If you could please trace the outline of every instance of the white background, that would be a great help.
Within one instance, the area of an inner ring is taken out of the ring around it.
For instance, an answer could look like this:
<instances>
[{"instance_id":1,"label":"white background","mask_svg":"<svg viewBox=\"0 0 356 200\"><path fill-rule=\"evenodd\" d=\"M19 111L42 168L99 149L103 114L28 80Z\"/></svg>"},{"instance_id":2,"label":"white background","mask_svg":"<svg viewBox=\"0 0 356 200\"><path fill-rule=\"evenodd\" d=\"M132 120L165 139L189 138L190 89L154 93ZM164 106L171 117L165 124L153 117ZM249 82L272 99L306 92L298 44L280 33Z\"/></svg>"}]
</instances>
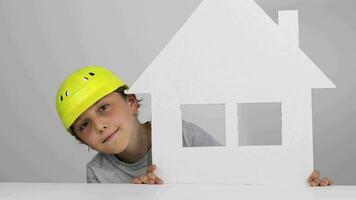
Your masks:
<instances>
[{"instance_id":1,"label":"white background","mask_svg":"<svg viewBox=\"0 0 356 200\"><path fill-rule=\"evenodd\" d=\"M91 64L103 65L114 70L131 85L159 52L196 7L202 0L165 0L89 1L80 0L74 1L66 0L58 1L36 0L0 0L0 149L0 182L85 182L85 164L95 153L66 134L57 116L55 109L55 94L63 78L78 67ZM313 61L336 85L337 89L313 89L314 167L322 171L322 175L332 178L339 184L356 184L356 174L354 170L356 166L355 148L356 144L355 123L355 88L356 84L354 63L356 41L355 36L356 24L354 11L356 7L356 3L351 0L334 1L330 0L271 0L267 1L260 0L256 1L276 22L278 9L299 9L300 47ZM144 96L142 115L143 121L149 119L149 96Z\"/></svg>"}]
</instances>

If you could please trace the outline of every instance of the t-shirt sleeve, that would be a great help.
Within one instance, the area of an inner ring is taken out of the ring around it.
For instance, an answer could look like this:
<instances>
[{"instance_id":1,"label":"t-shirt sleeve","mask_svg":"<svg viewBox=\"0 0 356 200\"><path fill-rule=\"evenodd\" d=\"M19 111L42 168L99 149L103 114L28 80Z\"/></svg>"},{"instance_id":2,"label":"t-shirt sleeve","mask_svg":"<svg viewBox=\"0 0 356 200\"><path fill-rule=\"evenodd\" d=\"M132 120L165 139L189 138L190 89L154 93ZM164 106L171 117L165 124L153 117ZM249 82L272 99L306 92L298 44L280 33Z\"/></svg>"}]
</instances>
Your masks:
<instances>
[{"instance_id":1,"label":"t-shirt sleeve","mask_svg":"<svg viewBox=\"0 0 356 200\"><path fill-rule=\"evenodd\" d=\"M183 146L185 147L189 147L208 146L222 146L219 142L208 133L204 130L198 126L192 123L184 121L182 121L183 125L182 129L183 135Z\"/></svg>"},{"instance_id":2,"label":"t-shirt sleeve","mask_svg":"<svg viewBox=\"0 0 356 200\"><path fill-rule=\"evenodd\" d=\"M86 167L86 173L87 183L99 183L99 182L95 175L93 170L89 164L87 164Z\"/></svg>"}]
</instances>

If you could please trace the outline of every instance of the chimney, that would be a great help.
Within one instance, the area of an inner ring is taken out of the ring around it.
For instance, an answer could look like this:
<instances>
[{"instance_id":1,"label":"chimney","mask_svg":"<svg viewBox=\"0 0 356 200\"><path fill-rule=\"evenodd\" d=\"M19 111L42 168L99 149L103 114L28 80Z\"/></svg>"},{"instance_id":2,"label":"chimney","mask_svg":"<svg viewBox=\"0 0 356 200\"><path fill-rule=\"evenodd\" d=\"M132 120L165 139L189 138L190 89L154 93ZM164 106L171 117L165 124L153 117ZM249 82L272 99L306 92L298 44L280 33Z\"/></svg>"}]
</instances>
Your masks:
<instances>
[{"instance_id":1,"label":"chimney","mask_svg":"<svg viewBox=\"0 0 356 200\"><path fill-rule=\"evenodd\" d=\"M290 41L292 46L299 47L299 32L298 15L298 11L296 10L285 10L283 11L278 11L278 24L281 31L285 32L287 36Z\"/></svg>"}]
</instances>

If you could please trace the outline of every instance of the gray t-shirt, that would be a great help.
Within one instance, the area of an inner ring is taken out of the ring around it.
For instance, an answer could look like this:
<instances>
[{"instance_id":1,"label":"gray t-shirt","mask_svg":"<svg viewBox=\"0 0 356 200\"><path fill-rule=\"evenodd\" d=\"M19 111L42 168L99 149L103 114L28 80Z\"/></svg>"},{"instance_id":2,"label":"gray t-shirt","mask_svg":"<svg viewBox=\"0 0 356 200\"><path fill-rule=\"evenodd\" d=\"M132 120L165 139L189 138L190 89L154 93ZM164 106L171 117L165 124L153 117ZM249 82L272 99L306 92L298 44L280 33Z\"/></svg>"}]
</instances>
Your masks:
<instances>
[{"instance_id":1,"label":"gray t-shirt","mask_svg":"<svg viewBox=\"0 0 356 200\"><path fill-rule=\"evenodd\" d=\"M123 162L117 158L114 154L98 153L90 160L86 166L87 178L87 183L131 183L134 177L140 176L146 174L147 167L152 163L152 158L151 149L146 155L136 162L134 163L127 163ZM203 129L192 123L182 121L183 147L206 146L219 146L222 145L218 142L205 131Z\"/></svg>"}]
</instances>

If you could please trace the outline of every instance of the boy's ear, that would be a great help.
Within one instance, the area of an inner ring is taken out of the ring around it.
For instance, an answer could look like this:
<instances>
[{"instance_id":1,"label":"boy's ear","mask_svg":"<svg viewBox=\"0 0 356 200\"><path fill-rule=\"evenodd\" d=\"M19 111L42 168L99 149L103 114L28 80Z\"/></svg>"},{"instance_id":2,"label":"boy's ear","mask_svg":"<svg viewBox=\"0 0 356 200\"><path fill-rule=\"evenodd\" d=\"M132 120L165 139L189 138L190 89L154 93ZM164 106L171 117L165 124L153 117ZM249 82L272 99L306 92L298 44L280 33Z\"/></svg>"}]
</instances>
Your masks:
<instances>
[{"instance_id":1,"label":"boy's ear","mask_svg":"<svg viewBox=\"0 0 356 200\"><path fill-rule=\"evenodd\" d=\"M138 112L138 102L135 94L130 94L127 96L127 100L128 102L130 107L134 114L137 114Z\"/></svg>"}]
</instances>

